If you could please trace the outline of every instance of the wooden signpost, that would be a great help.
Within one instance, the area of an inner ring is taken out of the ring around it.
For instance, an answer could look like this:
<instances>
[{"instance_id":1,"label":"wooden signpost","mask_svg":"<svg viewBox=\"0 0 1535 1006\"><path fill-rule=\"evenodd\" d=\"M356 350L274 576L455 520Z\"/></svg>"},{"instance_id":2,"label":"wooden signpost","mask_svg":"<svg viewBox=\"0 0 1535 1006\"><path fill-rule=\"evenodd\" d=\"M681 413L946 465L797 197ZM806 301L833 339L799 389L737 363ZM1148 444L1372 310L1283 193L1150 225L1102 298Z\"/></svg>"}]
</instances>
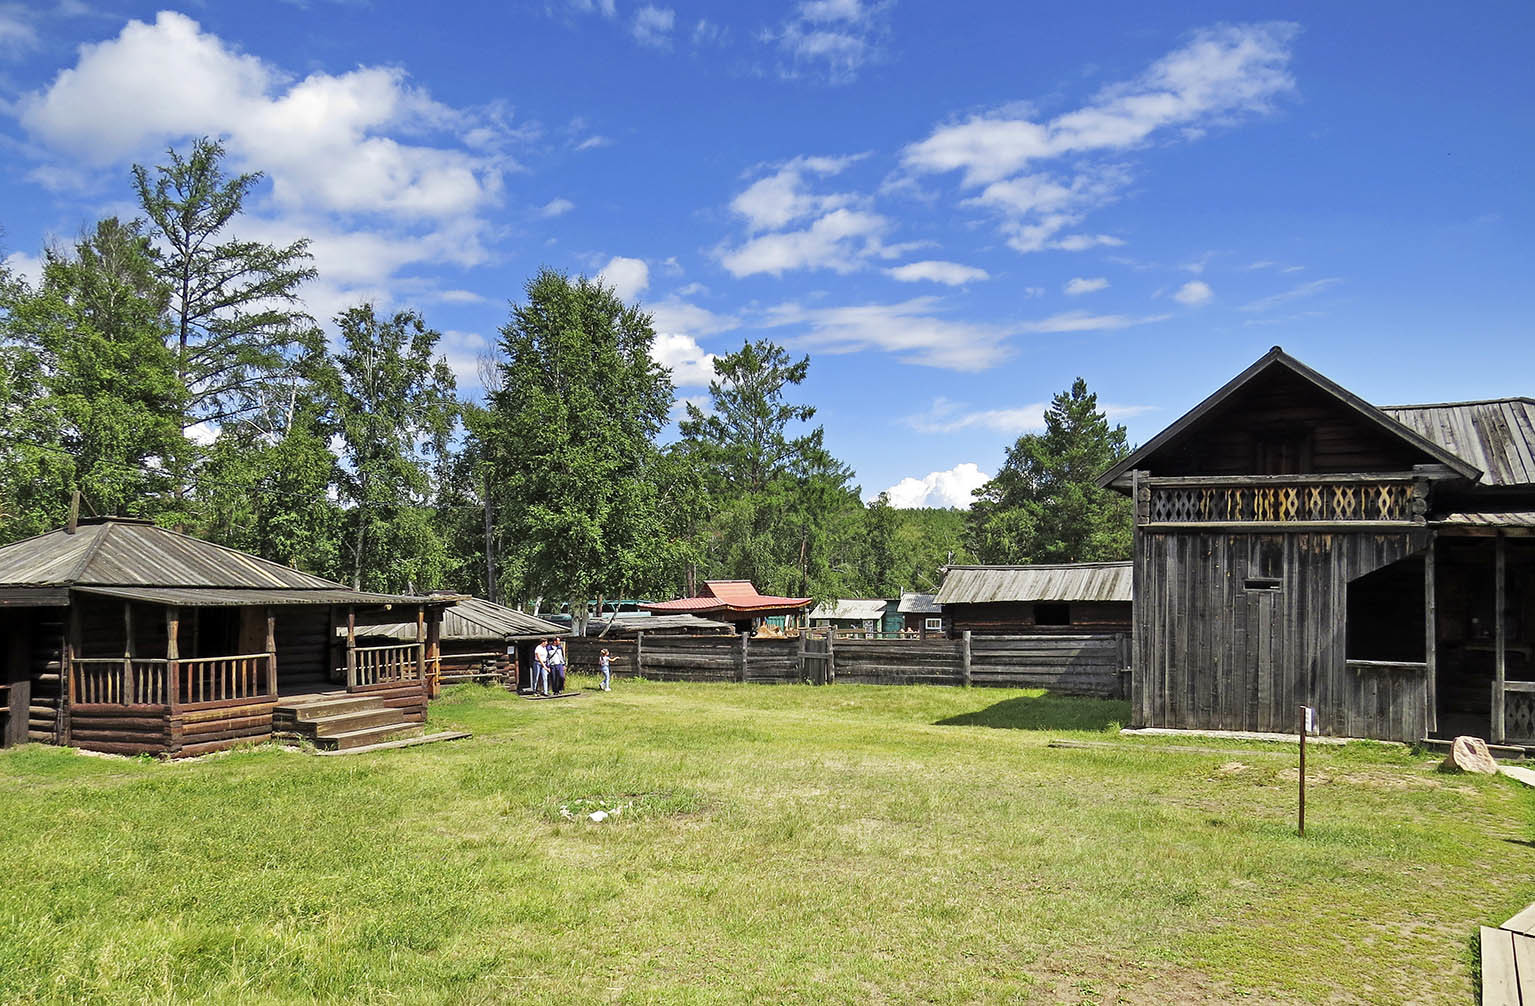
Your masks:
<instances>
[{"instance_id":1,"label":"wooden signpost","mask_svg":"<svg viewBox=\"0 0 1535 1006\"><path fill-rule=\"evenodd\" d=\"M1299 726L1299 763L1298 786L1298 835L1303 837L1305 825L1306 765L1306 735L1316 730L1315 715L1313 707L1301 705L1300 709Z\"/></svg>"}]
</instances>

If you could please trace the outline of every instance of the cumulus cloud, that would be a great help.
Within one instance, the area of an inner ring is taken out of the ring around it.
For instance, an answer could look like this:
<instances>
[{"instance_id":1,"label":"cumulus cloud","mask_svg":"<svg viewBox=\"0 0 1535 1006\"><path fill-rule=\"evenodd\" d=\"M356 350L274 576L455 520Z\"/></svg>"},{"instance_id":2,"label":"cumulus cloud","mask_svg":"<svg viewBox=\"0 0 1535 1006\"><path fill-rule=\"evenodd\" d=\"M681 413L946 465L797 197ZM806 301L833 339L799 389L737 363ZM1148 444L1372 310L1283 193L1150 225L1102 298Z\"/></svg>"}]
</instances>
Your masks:
<instances>
[{"instance_id":1,"label":"cumulus cloud","mask_svg":"<svg viewBox=\"0 0 1535 1006\"><path fill-rule=\"evenodd\" d=\"M1136 79L1104 88L1086 105L1047 120L1015 106L939 126L927 138L907 146L902 153L903 168L911 176L960 172L962 188L980 191L965 203L994 212L1010 245L1022 253L1052 247L1075 251L1120 239L1058 233L1079 223L1088 212L1113 200L1132 178L1129 168L1100 158L1121 155L1162 135L1194 140L1210 127L1271 110L1276 99L1295 88L1289 72L1290 46L1298 28L1290 23L1265 23L1210 28L1200 31L1185 45L1162 57ZM1064 170L1045 167L1052 162L1064 164Z\"/></svg>"},{"instance_id":2,"label":"cumulus cloud","mask_svg":"<svg viewBox=\"0 0 1535 1006\"><path fill-rule=\"evenodd\" d=\"M795 6L792 15L776 29L763 32L762 40L776 46L783 60L779 67L780 74L788 78L809 77L835 84L851 83L865 66L884 58L884 45L889 33L888 16L891 2L866 3L861 0L803 0Z\"/></svg>"},{"instance_id":3,"label":"cumulus cloud","mask_svg":"<svg viewBox=\"0 0 1535 1006\"><path fill-rule=\"evenodd\" d=\"M989 275L984 269L946 261L924 260L884 270L887 274L901 282L911 282L928 281L954 286L990 279Z\"/></svg>"},{"instance_id":4,"label":"cumulus cloud","mask_svg":"<svg viewBox=\"0 0 1535 1006\"><path fill-rule=\"evenodd\" d=\"M675 26L675 11L670 8L663 8L647 4L636 11L631 27L631 32L636 41L643 45L658 48L670 48L672 40L672 33Z\"/></svg>"},{"instance_id":5,"label":"cumulus cloud","mask_svg":"<svg viewBox=\"0 0 1535 1006\"><path fill-rule=\"evenodd\" d=\"M713 362L716 355L704 351L693 336L679 333L661 333L656 336L651 355L657 362L671 370L674 385L678 387L706 387L714 378Z\"/></svg>"},{"instance_id":6,"label":"cumulus cloud","mask_svg":"<svg viewBox=\"0 0 1535 1006\"><path fill-rule=\"evenodd\" d=\"M1086 278L1078 277L1070 280L1064 287L1064 292L1070 296L1077 296L1106 289L1110 284L1106 278L1102 277Z\"/></svg>"},{"instance_id":7,"label":"cumulus cloud","mask_svg":"<svg viewBox=\"0 0 1535 1006\"><path fill-rule=\"evenodd\" d=\"M27 282L29 286L37 287L41 282L43 271L43 261L41 257L20 252L13 252L6 256L3 263L5 269L11 273Z\"/></svg>"},{"instance_id":8,"label":"cumulus cloud","mask_svg":"<svg viewBox=\"0 0 1535 1006\"><path fill-rule=\"evenodd\" d=\"M1213 289L1205 282L1196 280L1185 283L1173 294L1173 299L1185 305L1196 306L1208 302L1213 296Z\"/></svg>"},{"instance_id":9,"label":"cumulus cloud","mask_svg":"<svg viewBox=\"0 0 1535 1006\"><path fill-rule=\"evenodd\" d=\"M896 508L905 509L925 507L968 508L973 501L973 493L991 478L974 463L959 463L949 470L930 473L920 478L908 477L885 490L891 505Z\"/></svg>"},{"instance_id":10,"label":"cumulus cloud","mask_svg":"<svg viewBox=\"0 0 1535 1006\"><path fill-rule=\"evenodd\" d=\"M971 409L965 404L941 396L934 399L928 411L903 417L902 423L917 432L931 434L946 434L972 429L980 429L1014 438L1024 433L1044 430L1044 417L1050 403L1036 402L1014 407L990 409ZM1119 420L1153 410L1153 406L1102 404L1100 408L1110 420Z\"/></svg>"},{"instance_id":11,"label":"cumulus cloud","mask_svg":"<svg viewBox=\"0 0 1535 1006\"><path fill-rule=\"evenodd\" d=\"M561 196L551 200L539 209L539 214L542 218L551 219L564 215L575 208L575 203Z\"/></svg>"},{"instance_id":12,"label":"cumulus cloud","mask_svg":"<svg viewBox=\"0 0 1535 1006\"><path fill-rule=\"evenodd\" d=\"M649 267L644 260L619 256L615 256L598 272L597 279L612 288L618 298L626 303L632 301L649 286Z\"/></svg>"}]
</instances>

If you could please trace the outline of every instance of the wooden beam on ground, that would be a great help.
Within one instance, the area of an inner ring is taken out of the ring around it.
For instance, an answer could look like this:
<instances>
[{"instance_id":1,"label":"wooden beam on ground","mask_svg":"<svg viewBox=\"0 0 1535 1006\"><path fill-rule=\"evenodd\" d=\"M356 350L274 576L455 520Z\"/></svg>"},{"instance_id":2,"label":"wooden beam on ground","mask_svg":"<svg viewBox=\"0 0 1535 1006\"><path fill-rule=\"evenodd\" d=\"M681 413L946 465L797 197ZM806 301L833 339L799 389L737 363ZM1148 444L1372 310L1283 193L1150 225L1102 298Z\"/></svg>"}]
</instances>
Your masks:
<instances>
[{"instance_id":1,"label":"wooden beam on ground","mask_svg":"<svg viewBox=\"0 0 1535 1006\"><path fill-rule=\"evenodd\" d=\"M1482 1006L1521 1006L1513 943L1514 935L1509 931L1482 926L1480 930L1482 985Z\"/></svg>"}]
</instances>

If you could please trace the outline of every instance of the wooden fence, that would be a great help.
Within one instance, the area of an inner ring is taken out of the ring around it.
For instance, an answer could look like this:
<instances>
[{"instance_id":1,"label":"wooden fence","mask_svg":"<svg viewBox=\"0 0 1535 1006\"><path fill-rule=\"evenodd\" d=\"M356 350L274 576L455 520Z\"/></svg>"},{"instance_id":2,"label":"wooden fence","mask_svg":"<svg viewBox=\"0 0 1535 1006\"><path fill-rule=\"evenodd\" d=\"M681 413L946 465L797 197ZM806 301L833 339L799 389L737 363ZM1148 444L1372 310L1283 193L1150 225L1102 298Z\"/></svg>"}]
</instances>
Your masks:
<instances>
[{"instance_id":1,"label":"wooden fence","mask_svg":"<svg viewBox=\"0 0 1535 1006\"><path fill-rule=\"evenodd\" d=\"M915 639L844 639L818 634L782 640L736 636L640 635L632 639L576 638L567 641L572 671L594 672L601 648L609 649L614 676L660 680L783 683L929 684L955 686L1038 687L1065 694L1121 698L1128 692L1129 634L1119 633L1037 636L1018 635Z\"/></svg>"}]
</instances>

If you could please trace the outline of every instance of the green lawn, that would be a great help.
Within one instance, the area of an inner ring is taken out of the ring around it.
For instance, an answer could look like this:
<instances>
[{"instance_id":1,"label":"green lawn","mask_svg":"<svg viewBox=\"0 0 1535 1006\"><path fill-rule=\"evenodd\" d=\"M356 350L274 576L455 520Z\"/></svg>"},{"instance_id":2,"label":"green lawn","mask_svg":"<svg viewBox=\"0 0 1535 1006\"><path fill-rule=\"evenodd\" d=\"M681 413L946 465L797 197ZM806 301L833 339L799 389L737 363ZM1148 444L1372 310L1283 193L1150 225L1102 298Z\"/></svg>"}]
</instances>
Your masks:
<instances>
[{"instance_id":1,"label":"green lawn","mask_svg":"<svg viewBox=\"0 0 1535 1006\"><path fill-rule=\"evenodd\" d=\"M1473 1002L1476 925L1499 922L1535 898L1535 792L1505 780L1438 774L1433 757L1375 745L1313 749L1308 836L1294 836L1294 750L1203 740L1237 755L1046 748L1051 736L1112 741L1126 705L989 689L684 685L620 681L613 692L539 704L472 685L452 690L431 709L435 725L474 730L471 740L348 758L319 758L270 746L178 764L91 757L35 745L0 755L0 1002L151 1001L398 1001L1185 1002ZM600 805L627 807L620 817L594 825L583 814Z\"/></svg>"}]
</instances>

